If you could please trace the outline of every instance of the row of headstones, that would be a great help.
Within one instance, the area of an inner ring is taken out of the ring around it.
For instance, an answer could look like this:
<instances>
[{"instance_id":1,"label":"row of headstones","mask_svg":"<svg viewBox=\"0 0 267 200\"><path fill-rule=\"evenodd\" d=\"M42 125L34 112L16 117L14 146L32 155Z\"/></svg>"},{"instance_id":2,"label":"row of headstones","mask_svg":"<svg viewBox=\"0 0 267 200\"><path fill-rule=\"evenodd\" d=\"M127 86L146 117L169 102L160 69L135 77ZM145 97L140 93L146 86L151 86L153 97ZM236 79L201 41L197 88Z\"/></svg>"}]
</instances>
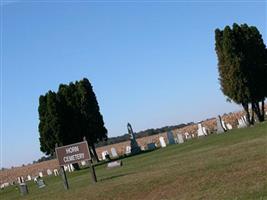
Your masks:
<instances>
[{"instance_id":1,"label":"row of headstones","mask_svg":"<svg viewBox=\"0 0 267 200\"><path fill-rule=\"evenodd\" d=\"M168 137L169 144L173 144L182 143L184 142L184 138L182 134L177 134L177 138L174 138L173 135L172 131L171 131L167 133L167 137ZM148 143L147 146L147 150L152 150L158 147L156 143ZM165 141L164 138L165 137L159 137L159 142L161 147L165 147L167 146ZM111 149L111 156L114 158L118 157L118 154L115 148L113 146ZM108 151L106 150L101 153L102 159L102 160L106 160L109 155L110 155ZM125 153L127 155L131 154L131 146L126 146ZM145 147L143 146L141 146L141 150L145 150ZM186 133L188 138L191 137L188 133Z\"/></svg>"},{"instance_id":2,"label":"row of headstones","mask_svg":"<svg viewBox=\"0 0 267 200\"><path fill-rule=\"evenodd\" d=\"M27 175L27 177L26 181L29 181L34 180L36 182L38 178L42 178L44 176L43 173L44 172L40 172L39 171L38 176L35 176ZM58 169L54 169L53 172L49 169L47 169L47 175L50 176L54 174L54 176L59 176L59 172ZM73 172L74 170L74 168L72 164L71 164L64 166L64 170L69 172ZM24 183L25 181L23 176L19 177L17 177L17 181L20 185L20 183Z\"/></svg>"},{"instance_id":3,"label":"row of headstones","mask_svg":"<svg viewBox=\"0 0 267 200\"><path fill-rule=\"evenodd\" d=\"M187 140L195 137L195 134L190 134L187 132L183 133L185 134L179 133L178 133L176 139L173 135L173 131L169 131L168 133L167 131L167 136L168 144L179 144L184 143L184 140ZM224 120L223 121L219 115L217 118L217 133L221 133L233 129L233 126L229 123L225 123ZM197 137L207 136L209 134L209 130L200 123L198 123ZM247 122L245 116L243 116L239 119L238 120L238 124L239 122L238 128L246 127ZM164 138L163 136L159 137L159 142L161 147L166 147L167 145ZM147 149L150 150L157 148L157 144L155 143L150 143L148 144L147 145ZM111 149L111 154L113 158L119 157L118 156L117 151L113 146ZM102 152L102 159L105 160L110 155L108 151L106 150ZM127 155L131 153L131 148L130 146L126 146L125 153ZM142 145L141 148L142 150L146 150L145 149Z\"/></svg>"}]
</instances>

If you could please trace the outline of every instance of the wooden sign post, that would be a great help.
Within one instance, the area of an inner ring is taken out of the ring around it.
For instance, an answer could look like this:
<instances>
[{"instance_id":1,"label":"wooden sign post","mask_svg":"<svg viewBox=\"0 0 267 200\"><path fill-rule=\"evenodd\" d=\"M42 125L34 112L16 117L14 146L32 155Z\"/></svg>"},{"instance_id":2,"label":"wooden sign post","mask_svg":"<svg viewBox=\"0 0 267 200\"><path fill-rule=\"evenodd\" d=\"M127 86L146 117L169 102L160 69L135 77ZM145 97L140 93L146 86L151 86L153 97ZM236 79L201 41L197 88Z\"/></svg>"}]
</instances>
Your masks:
<instances>
[{"instance_id":1,"label":"wooden sign post","mask_svg":"<svg viewBox=\"0 0 267 200\"><path fill-rule=\"evenodd\" d=\"M60 147L56 146L55 150L57 159L58 159L62 172L62 177L64 185L64 187L67 191L69 188L69 186L66 174L64 169L64 165L66 165L76 163L83 161L89 161L89 165L91 169L91 173L93 181L93 183L97 182L97 180L94 167L91 162L91 157L89 151L87 142L84 137L84 141L82 142L77 143Z\"/></svg>"}]
</instances>

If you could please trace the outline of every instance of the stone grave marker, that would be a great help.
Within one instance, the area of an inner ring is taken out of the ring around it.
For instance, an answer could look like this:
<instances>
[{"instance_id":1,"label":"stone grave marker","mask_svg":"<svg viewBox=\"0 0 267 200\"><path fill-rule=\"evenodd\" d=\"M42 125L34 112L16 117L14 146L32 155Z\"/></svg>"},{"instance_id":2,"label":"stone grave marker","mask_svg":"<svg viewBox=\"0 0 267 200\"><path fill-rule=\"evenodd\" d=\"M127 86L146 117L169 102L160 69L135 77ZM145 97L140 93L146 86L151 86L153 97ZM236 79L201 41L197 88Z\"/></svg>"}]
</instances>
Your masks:
<instances>
[{"instance_id":1,"label":"stone grave marker","mask_svg":"<svg viewBox=\"0 0 267 200\"><path fill-rule=\"evenodd\" d=\"M227 123L226 125L228 130L232 130L233 128L231 124Z\"/></svg>"},{"instance_id":2,"label":"stone grave marker","mask_svg":"<svg viewBox=\"0 0 267 200\"><path fill-rule=\"evenodd\" d=\"M31 181L32 179L30 175L27 176L27 181Z\"/></svg>"},{"instance_id":3,"label":"stone grave marker","mask_svg":"<svg viewBox=\"0 0 267 200\"><path fill-rule=\"evenodd\" d=\"M131 146L126 146L126 149L125 154L128 154L126 155L131 154Z\"/></svg>"},{"instance_id":4,"label":"stone grave marker","mask_svg":"<svg viewBox=\"0 0 267 200\"><path fill-rule=\"evenodd\" d=\"M84 166L86 165L86 161L81 161L81 165Z\"/></svg>"},{"instance_id":5,"label":"stone grave marker","mask_svg":"<svg viewBox=\"0 0 267 200\"><path fill-rule=\"evenodd\" d=\"M58 176L59 174L58 169L54 169L53 171L55 176Z\"/></svg>"},{"instance_id":6,"label":"stone grave marker","mask_svg":"<svg viewBox=\"0 0 267 200\"><path fill-rule=\"evenodd\" d=\"M199 123L198 126L198 130L197 131L198 137L202 137L206 135L205 134L202 127L201 123Z\"/></svg>"},{"instance_id":7,"label":"stone grave marker","mask_svg":"<svg viewBox=\"0 0 267 200\"><path fill-rule=\"evenodd\" d=\"M112 161L114 162L110 162L107 164L107 168L121 167L122 165L122 161Z\"/></svg>"},{"instance_id":8,"label":"stone grave marker","mask_svg":"<svg viewBox=\"0 0 267 200\"><path fill-rule=\"evenodd\" d=\"M37 179L36 183L39 189L40 188L44 188L46 186L43 179Z\"/></svg>"},{"instance_id":9,"label":"stone grave marker","mask_svg":"<svg viewBox=\"0 0 267 200\"><path fill-rule=\"evenodd\" d=\"M165 142L164 137L160 136L162 137L159 137L160 144L162 148L166 147L166 143Z\"/></svg>"},{"instance_id":10,"label":"stone grave marker","mask_svg":"<svg viewBox=\"0 0 267 200\"><path fill-rule=\"evenodd\" d=\"M131 145L131 154L136 154L140 152L141 152L141 150L137 143L136 139L135 138L135 133L133 131L132 127L130 123L127 124L128 133L130 137Z\"/></svg>"},{"instance_id":11,"label":"stone grave marker","mask_svg":"<svg viewBox=\"0 0 267 200\"><path fill-rule=\"evenodd\" d=\"M47 175L50 176L52 175L52 171L49 169L47 169Z\"/></svg>"},{"instance_id":12,"label":"stone grave marker","mask_svg":"<svg viewBox=\"0 0 267 200\"><path fill-rule=\"evenodd\" d=\"M41 177L43 177L43 173L41 172L39 172L39 177L43 178Z\"/></svg>"},{"instance_id":13,"label":"stone grave marker","mask_svg":"<svg viewBox=\"0 0 267 200\"><path fill-rule=\"evenodd\" d=\"M167 134L167 136L169 144L175 144L174 136L173 135L172 131L168 131Z\"/></svg>"},{"instance_id":14,"label":"stone grave marker","mask_svg":"<svg viewBox=\"0 0 267 200\"><path fill-rule=\"evenodd\" d=\"M178 144L180 144L184 143L184 139L182 134L180 133L177 134Z\"/></svg>"},{"instance_id":15,"label":"stone grave marker","mask_svg":"<svg viewBox=\"0 0 267 200\"><path fill-rule=\"evenodd\" d=\"M111 149L111 153L113 158L118 157L118 155L116 150L113 146Z\"/></svg>"},{"instance_id":16,"label":"stone grave marker","mask_svg":"<svg viewBox=\"0 0 267 200\"><path fill-rule=\"evenodd\" d=\"M155 143L148 143L147 146L148 151L149 150L153 150L157 148L156 147Z\"/></svg>"},{"instance_id":17,"label":"stone grave marker","mask_svg":"<svg viewBox=\"0 0 267 200\"><path fill-rule=\"evenodd\" d=\"M190 134L187 132L184 134L186 139L191 139L192 138Z\"/></svg>"},{"instance_id":18,"label":"stone grave marker","mask_svg":"<svg viewBox=\"0 0 267 200\"><path fill-rule=\"evenodd\" d=\"M102 154L102 159L105 160L106 160L106 155L109 155L108 151L103 151Z\"/></svg>"},{"instance_id":19,"label":"stone grave marker","mask_svg":"<svg viewBox=\"0 0 267 200\"><path fill-rule=\"evenodd\" d=\"M219 114L217 118L216 117L217 129L217 134L224 133L226 131L223 127L221 117Z\"/></svg>"}]
</instances>

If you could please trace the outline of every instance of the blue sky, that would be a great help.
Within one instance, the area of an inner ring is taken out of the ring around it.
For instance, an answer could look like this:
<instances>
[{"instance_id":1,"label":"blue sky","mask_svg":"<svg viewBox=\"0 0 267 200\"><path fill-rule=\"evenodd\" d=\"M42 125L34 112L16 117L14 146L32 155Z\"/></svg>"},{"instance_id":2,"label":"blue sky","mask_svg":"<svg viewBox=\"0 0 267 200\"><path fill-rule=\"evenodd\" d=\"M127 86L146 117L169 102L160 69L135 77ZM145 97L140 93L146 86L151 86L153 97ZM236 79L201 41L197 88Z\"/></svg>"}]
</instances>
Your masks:
<instances>
[{"instance_id":1,"label":"blue sky","mask_svg":"<svg viewBox=\"0 0 267 200\"><path fill-rule=\"evenodd\" d=\"M51 1L17 1L12 3L5 2L2 8L3 13L2 46L2 138L1 149L2 157L1 166L7 167L30 163L44 155L39 151L38 114L38 97L50 90L57 90L59 83L67 83L87 77L93 85L108 132L109 136L117 136L127 132L126 126L127 122L131 123L135 131L194 121L198 121L221 114L240 109L237 105L226 102L226 98L222 95L218 81L217 64L217 59L214 48L214 30L235 23L247 23L258 27L266 44L266 2L232 1L221 2L201 1L196 1L189 3L185 1L169 1L165 2L153 1L103 1L99 3L86 1L75 2Z\"/></svg>"}]
</instances>

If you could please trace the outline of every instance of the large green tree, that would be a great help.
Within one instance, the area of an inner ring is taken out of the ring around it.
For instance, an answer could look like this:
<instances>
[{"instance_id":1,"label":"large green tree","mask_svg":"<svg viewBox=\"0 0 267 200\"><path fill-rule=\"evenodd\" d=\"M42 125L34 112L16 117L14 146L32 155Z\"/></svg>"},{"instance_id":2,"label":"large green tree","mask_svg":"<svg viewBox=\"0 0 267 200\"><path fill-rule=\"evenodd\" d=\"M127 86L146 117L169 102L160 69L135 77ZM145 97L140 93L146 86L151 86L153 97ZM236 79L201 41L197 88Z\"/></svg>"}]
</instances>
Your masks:
<instances>
[{"instance_id":1,"label":"large green tree","mask_svg":"<svg viewBox=\"0 0 267 200\"><path fill-rule=\"evenodd\" d=\"M107 131L104 125L103 117L100 112L97 100L91 84L88 79L84 78L83 80L68 84L69 85L63 84L60 85L57 93L50 91L44 95L41 95L39 99L39 119L40 147L41 151L51 156L54 152L55 144L64 145L82 141L85 136L87 138L91 155L93 155L98 162L99 160L95 148L95 143L102 141L107 139Z\"/></svg>"},{"instance_id":2,"label":"large green tree","mask_svg":"<svg viewBox=\"0 0 267 200\"><path fill-rule=\"evenodd\" d=\"M215 30L216 50L218 61L219 80L221 85L222 92L227 96L228 100L233 101L238 104L241 104L246 112L247 120L251 125L254 121L254 113L255 113L259 121L264 121L264 101L267 96L267 51L261 35L257 28L253 26L249 26L246 24L239 25L234 23L232 28L227 25L223 30L217 29ZM252 111L251 115L249 111L250 107Z\"/></svg>"}]
</instances>

